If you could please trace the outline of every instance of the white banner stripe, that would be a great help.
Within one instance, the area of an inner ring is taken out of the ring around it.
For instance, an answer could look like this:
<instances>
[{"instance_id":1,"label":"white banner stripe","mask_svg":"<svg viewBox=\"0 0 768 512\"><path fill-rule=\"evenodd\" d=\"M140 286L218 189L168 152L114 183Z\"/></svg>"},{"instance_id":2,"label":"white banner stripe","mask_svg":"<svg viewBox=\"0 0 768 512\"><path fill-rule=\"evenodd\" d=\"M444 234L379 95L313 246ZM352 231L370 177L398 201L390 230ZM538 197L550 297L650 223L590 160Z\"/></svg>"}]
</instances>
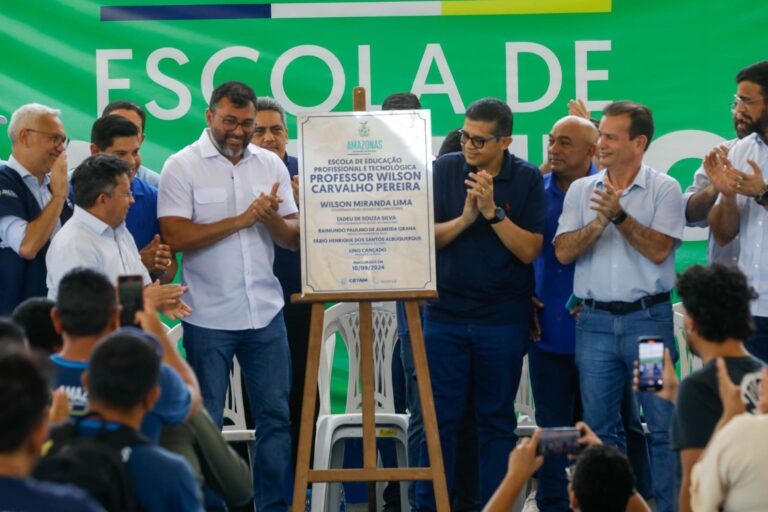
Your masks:
<instances>
[{"instance_id":1,"label":"white banner stripe","mask_svg":"<svg viewBox=\"0 0 768 512\"><path fill-rule=\"evenodd\" d=\"M362 17L415 16L441 16L442 1L423 1L415 2L395 1L393 2L340 2L318 3L278 3L272 4L272 18L329 18Z\"/></svg>"}]
</instances>

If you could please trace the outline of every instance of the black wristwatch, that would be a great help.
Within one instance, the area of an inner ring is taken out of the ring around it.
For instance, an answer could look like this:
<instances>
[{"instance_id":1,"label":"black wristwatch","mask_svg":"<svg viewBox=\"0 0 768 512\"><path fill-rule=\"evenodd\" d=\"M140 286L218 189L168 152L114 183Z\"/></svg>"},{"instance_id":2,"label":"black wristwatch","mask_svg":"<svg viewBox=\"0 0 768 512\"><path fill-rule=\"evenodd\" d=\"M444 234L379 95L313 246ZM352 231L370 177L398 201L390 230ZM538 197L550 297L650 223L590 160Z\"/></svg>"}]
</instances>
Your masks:
<instances>
[{"instance_id":1,"label":"black wristwatch","mask_svg":"<svg viewBox=\"0 0 768 512\"><path fill-rule=\"evenodd\" d=\"M765 207L768 202L768 186L765 187L763 191L758 194L754 198L757 203L758 204L764 207Z\"/></svg>"},{"instance_id":2,"label":"black wristwatch","mask_svg":"<svg viewBox=\"0 0 768 512\"><path fill-rule=\"evenodd\" d=\"M621 210L616 216L610 219L611 223L618 226L619 225L627 219L628 215L624 210Z\"/></svg>"},{"instance_id":3,"label":"black wristwatch","mask_svg":"<svg viewBox=\"0 0 768 512\"><path fill-rule=\"evenodd\" d=\"M504 209L500 207L496 207L495 209L494 216L489 219L486 219L489 224L492 225L501 222L506 216Z\"/></svg>"}]
</instances>

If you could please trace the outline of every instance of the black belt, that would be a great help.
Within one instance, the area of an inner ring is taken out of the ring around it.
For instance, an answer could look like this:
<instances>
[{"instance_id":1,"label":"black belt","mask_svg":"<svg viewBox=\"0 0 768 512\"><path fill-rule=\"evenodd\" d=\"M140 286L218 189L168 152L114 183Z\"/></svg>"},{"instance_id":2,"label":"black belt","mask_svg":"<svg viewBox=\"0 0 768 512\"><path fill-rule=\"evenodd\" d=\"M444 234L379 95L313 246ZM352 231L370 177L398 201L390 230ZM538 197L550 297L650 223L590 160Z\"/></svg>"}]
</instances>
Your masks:
<instances>
[{"instance_id":1,"label":"black belt","mask_svg":"<svg viewBox=\"0 0 768 512\"><path fill-rule=\"evenodd\" d=\"M620 301L606 302L601 302L591 299L587 299L583 302L587 307L591 307L595 309L609 312L615 315L623 315L649 308L657 304L670 301L670 292L664 292L651 296L647 296L633 302L624 302Z\"/></svg>"}]
</instances>

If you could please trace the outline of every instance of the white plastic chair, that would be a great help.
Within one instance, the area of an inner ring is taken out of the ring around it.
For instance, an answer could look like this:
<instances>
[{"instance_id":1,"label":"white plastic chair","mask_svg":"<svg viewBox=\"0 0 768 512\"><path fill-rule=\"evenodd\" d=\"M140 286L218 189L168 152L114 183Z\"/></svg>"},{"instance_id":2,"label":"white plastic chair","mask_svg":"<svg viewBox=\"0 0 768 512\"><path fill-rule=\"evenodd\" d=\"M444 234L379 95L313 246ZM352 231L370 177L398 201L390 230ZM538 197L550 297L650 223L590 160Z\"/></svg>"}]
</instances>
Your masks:
<instances>
[{"instance_id":1,"label":"white plastic chair","mask_svg":"<svg viewBox=\"0 0 768 512\"><path fill-rule=\"evenodd\" d=\"M673 305L674 333L676 340L679 356L680 378L683 379L691 373L702 367L702 363L701 359L693 354L690 350L686 341L686 335L684 325L684 310L682 302L678 302Z\"/></svg>"},{"instance_id":2,"label":"white plastic chair","mask_svg":"<svg viewBox=\"0 0 768 512\"><path fill-rule=\"evenodd\" d=\"M343 463L345 440L349 438L362 438L362 390L360 386L360 345L358 303L340 303L325 311L324 320L323 342L318 375L318 386L320 397L320 407L315 440L314 469L341 468ZM397 322L394 302L373 303L374 401L375 405L375 421L377 438L391 438L395 442L398 467L407 467L407 437L408 415L394 413L392 374L392 355L395 347ZM346 405L344 414L331 414L330 391L330 379L337 332L345 343L349 357L349 368ZM339 511L339 483L313 483L311 512ZM407 482L400 485L402 507L408 507Z\"/></svg>"},{"instance_id":3,"label":"white plastic chair","mask_svg":"<svg viewBox=\"0 0 768 512\"><path fill-rule=\"evenodd\" d=\"M222 435L227 442L255 441L255 430L247 428L245 419L243 398L241 373L239 364L235 356L230 374L230 383L227 393L223 414L224 418L229 420L232 424L226 425L222 428ZM172 344L178 344L183 335L182 324L178 324L166 332Z\"/></svg>"},{"instance_id":4,"label":"white plastic chair","mask_svg":"<svg viewBox=\"0 0 768 512\"><path fill-rule=\"evenodd\" d=\"M516 434L520 437L531 437L536 427L535 411L530 376L528 357L527 354L523 359L520 382L515 400L515 411L518 413Z\"/></svg>"}]
</instances>

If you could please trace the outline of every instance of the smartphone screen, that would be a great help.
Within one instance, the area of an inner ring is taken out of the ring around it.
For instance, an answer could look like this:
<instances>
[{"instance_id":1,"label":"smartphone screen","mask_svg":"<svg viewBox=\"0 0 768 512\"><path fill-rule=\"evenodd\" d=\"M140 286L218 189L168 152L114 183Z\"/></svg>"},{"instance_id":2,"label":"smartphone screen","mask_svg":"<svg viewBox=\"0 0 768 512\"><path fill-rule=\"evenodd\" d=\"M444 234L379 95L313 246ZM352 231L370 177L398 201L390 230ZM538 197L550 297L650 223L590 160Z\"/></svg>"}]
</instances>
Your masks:
<instances>
[{"instance_id":1,"label":"smartphone screen","mask_svg":"<svg viewBox=\"0 0 768 512\"><path fill-rule=\"evenodd\" d=\"M650 337L642 337L638 339L638 359L639 363L638 368L639 372L638 387L639 391L656 391L662 389L663 385L664 345L661 339Z\"/></svg>"},{"instance_id":2,"label":"smartphone screen","mask_svg":"<svg viewBox=\"0 0 768 512\"><path fill-rule=\"evenodd\" d=\"M577 442L581 435L579 429L575 427L559 427L557 428L544 428L542 429L537 449L537 454L546 456L549 455L566 455L579 453L583 446Z\"/></svg>"},{"instance_id":3,"label":"smartphone screen","mask_svg":"<svg viewBox=\"0 0 768 512\"><path fill-rule=\"evenodd\" d=\"M118 277L118 298L121 308L121 315L120 320L121 326L131 326L135 325L135 316L137 311L143 310L143 280L141 275L122 275Z\"/></svg>"}]
</instances>

